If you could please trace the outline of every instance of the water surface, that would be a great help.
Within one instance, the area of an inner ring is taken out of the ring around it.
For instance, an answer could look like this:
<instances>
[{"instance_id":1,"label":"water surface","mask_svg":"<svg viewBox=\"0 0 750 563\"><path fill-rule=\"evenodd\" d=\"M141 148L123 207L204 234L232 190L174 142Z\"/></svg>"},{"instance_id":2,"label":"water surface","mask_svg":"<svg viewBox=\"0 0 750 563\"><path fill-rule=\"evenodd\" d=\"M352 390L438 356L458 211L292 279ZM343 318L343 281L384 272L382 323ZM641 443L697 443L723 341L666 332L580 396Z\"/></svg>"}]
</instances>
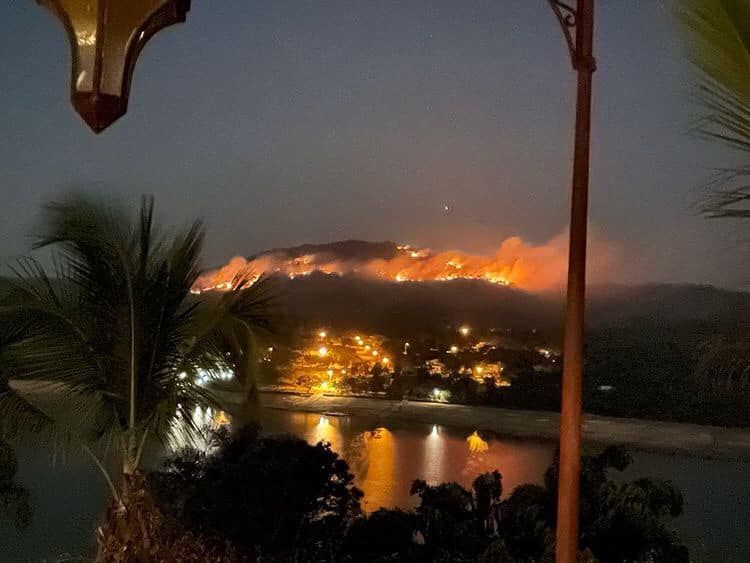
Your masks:
<instances>
[{"instance_id":1,"label":"water surface","mask_svg":"<svg viewBox=\"0 0 750 563\"><path fill-rule=\"evenodd\" d=\"M505 495L521 483L540 483L553 455L554 444L527 440L512 440L484 434L472 438L472 432L424 424L385 423L381 420L267 410L264 415L264 431L272 433L293 433L313 443L324 439L349 462L358 486L365 492L364 509L371 512L379 507L413 506L414 498L409 495L410 484L418 477L432 483L455 481L467 486L480 473L496 469L502 473ZM98 472L85 459L70 459L53 467L45 453L30 447L18 449L19 479L31 492L34 511L31 529L20 535L0 526L0 561L51 561L63 554L83 555L92 553L95 529L106 501L106 488ZM636 452L634 465L626 471L625 478L650 477L672 479L685 495L685 513L673 523L690 547L694 561L723 561L737 563L750 561L750 535L745 532L745 523L750 520L750 482L746 476L750 464L736 461Z\"/></svg>"}]
</instances>

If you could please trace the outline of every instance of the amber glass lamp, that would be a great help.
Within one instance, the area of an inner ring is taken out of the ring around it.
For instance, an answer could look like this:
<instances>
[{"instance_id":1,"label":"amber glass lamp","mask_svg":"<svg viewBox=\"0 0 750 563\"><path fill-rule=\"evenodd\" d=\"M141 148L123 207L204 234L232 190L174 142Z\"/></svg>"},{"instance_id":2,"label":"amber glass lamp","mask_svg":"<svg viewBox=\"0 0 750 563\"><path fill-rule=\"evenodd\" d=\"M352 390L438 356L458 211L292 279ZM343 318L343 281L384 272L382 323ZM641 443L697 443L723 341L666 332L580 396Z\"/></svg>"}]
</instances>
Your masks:
<instances>
[{"instance_id":1,"label":"amber glass lamp","mask_svg":"<svg viewBox=\"0 0 750 563\"><path fill-rule=\"evenodd\" d=\"M190 0L37 0L37 2L52 11L64 25L70 42L72 62L71 85L71 101L76 110L90 127L98 134L126 113L133 71L138 57L146 42L161 29L176 23L184 22L190 7Z\"/></svg>"}]
</instances>

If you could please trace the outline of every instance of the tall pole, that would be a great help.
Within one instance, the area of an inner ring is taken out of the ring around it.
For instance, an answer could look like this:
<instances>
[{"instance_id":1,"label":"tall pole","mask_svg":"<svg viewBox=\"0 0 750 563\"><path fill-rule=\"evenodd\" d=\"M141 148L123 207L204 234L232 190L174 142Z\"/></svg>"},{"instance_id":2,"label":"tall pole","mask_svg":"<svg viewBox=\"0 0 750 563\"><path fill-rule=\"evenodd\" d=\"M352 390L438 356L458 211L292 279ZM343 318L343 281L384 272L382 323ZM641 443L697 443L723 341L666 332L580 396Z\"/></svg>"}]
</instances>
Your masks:
<instances>
[{"instance_id":1,"label":"tall pole","mask_svg":"<svg viewBox=\"0 0 750 563\"><path fill-rule=\"evenodd\" d=\"M592 78L595 67L593 53L594 0L578 0L574 18L575 38L573 62L577 75L577 96L570 229L567 297L564 334L562 392L560 427L560 451L556 541L556 563L576 563L578 556L579 521L579 499L581 454L582 397L583 351L586 272L587 222L590 148Z\"/></svg>"}]
</instances>

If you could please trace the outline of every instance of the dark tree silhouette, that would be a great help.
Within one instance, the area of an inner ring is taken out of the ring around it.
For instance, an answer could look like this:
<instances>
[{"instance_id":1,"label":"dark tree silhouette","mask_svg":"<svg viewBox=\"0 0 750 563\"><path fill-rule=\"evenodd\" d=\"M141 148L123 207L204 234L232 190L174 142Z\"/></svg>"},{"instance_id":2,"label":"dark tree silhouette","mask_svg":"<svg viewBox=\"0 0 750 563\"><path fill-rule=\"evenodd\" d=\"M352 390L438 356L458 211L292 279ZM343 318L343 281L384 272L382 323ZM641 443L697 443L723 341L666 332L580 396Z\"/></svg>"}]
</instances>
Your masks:
<instances>
[{"instance_id":1,"label":"dark tree silhouette","mask_svg":"<svg viewBox=\"0 0 750 563\"><path fill-rule=\"evenodd\" d=\"M352 525L345 539L344 551L353 561L362 562L371 562L380 561L394 554L401 554L404 561L424 561L425 555L421 545L415 541L415 531L418 525L417 516L411 511L380 509L365 518L359 518Z\"/></svg>"},{"instance_id":2,"label":"dark tree silhouette","mask_svg":"<svg viewBox=\"0 0 750 563\"><path fill-rule=\"evenodd\" d=\"M420 480L413 482L412 493L419 496L420 502L414 512L381 511L352 526L352 536L345 545L354 554L368 556L362 561L464 561L543 562L554 560L554 537L557 459L546 472L544 485L521 485L505 501L499 501L503 486L498 472L480 475L474 482L470 492L454 482L431 486ZM682 512L682 496L670 482L646 479L624 482L610 480L610 470L623 471L632 461L624 448L610 447L597 455L584 457L582 467L580 552L582 561L598 561L602 563L621 563L625 561L650 561L656 563L688 563L688 553L668 523ZM377 535L389 529L397 541L382 542ZM407 542L409 525L422 542Z\"/></svg>"},{"instance_id":3,"label":"dark tree silhouette","mask_svg":"<svg viewBox=\"0 0 750 563\"><path fill-rule=\"evenodd\" d=\"M359 514L361 493L353 484L353 477L346 463L326 444L308 445L305 441L292 437L259 437L256 428L247 427L235 435L220 435L217 452L208 456L189 450L170 460L163 471L151 475L152 488L163 511L198 534L221 541L228 540L245 554L286 553L300 561L331 561L351 520Z\"/></svg>"},{"instance_id":4,"label":"dark tree silhouette","mask_svg":"<svg viewBox=\"0 0 750 563\"><path fill-rule=\"evenodd\" d=\"M622 483L609 479L610 470L623 471L633 462L630 454L623 447L611 446L595 456L585 456L582 461L580 498L581 502L580 548L591 551L601 563L618 563L624 561L685 562L689 561L687 549L680 544L676 533L669 525L669 520L682 514L683 499L678 489L669 481L642 479ZM513 553L520 553L529 548L538 553L541 543L534 544L533 539L523 532L522 525L546 528L546 533L539 536L548 539L554 527L554 504L557 494L558 456L545 474L545 487L517 489L506 503L504 514L508 514L512 526L506 538Z\"/></svg>"}]
</instances>

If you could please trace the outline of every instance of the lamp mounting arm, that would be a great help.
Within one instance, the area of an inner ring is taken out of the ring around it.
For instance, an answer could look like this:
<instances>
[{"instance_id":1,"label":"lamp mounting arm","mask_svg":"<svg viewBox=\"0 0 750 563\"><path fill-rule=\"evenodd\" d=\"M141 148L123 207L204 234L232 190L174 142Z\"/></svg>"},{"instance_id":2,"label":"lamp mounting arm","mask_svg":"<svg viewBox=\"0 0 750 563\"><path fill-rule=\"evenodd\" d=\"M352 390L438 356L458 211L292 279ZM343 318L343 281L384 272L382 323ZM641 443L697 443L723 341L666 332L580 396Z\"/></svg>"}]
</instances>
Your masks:
<instances>
[{"instance_id":1,"label":"lamp mounting arm","mask_svg":"<svg viewBox=\"0 0 750 563\"><path fill-rule=\"evenodd\" d=\"M584 52L580 45L579 36L581 32L580 28L581 24L580 20L578 6L574 7L567 2L560 0L547 0L561 27L569 52L572 65L575 70L588 70L592 72L596 69L596 63L594 58ZM580 0L576 1L580 4Z\"/></svg>"}]
</instances>

